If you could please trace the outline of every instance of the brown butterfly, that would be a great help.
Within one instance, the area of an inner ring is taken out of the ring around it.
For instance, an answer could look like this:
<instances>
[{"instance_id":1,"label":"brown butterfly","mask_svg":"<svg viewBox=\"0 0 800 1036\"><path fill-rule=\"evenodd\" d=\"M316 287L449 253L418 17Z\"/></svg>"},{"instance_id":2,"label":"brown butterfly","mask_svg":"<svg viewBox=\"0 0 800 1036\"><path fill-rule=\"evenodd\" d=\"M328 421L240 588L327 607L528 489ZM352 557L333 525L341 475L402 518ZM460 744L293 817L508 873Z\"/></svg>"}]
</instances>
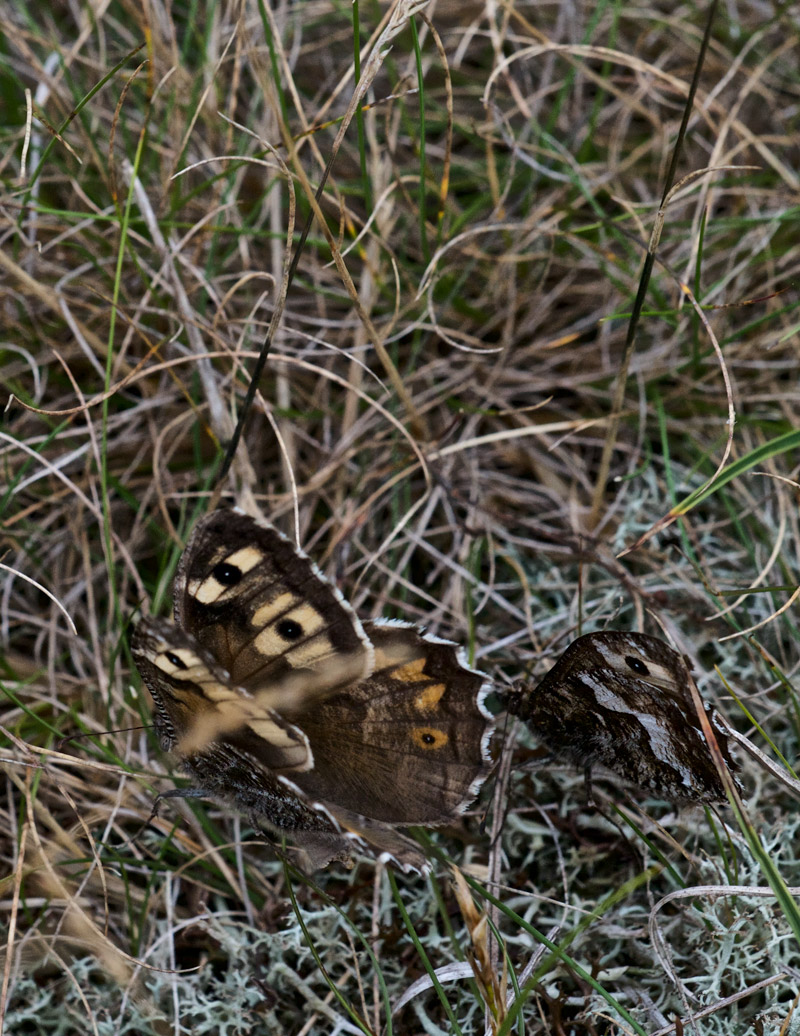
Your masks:
<instances>
[{"instance_id":1,"label":"brown butterfly","mask_svg":"<svg viewBox=\"0 0 800 1036\"><path fill-rule=\"evenodd\" d=\"M727 802L724 785L703 733L690 688L691 679L685 659L660 639L631 632L600 632L576 638L541 681L531 688L523 683L503 696L509 712L520 717L532 731L554 754L585 770L588 781L592 766L601 764L637 785L673 801ZM738 768L731 754L726 724L715 710L706 703L705 712L727 768L733 772Z\"/></svg>"},{"instance_id":2,"label":"brown butterfly","mask_svg":"<svg viewBox=\"0 0 800 1036\"><path fill-rule=\"evenodd\" d=\"M312 562L276 529L237 510L220 510L197 522L179 564L173 588L174 622L151 618L141 620L132 637L132 655L154 702L154 725L163 749L174 752L197 786L190 792L225 800L302 851L313 868L350 855L354 837L406 868L426 868L418 847L395 829L407 825L440 825L455 818L472 802L489 771L492 720L483 703L489 688L481 675L465 666L457 646L425 635L417 628L399 622L362 622Z\"/></svg>"}]
</instances>

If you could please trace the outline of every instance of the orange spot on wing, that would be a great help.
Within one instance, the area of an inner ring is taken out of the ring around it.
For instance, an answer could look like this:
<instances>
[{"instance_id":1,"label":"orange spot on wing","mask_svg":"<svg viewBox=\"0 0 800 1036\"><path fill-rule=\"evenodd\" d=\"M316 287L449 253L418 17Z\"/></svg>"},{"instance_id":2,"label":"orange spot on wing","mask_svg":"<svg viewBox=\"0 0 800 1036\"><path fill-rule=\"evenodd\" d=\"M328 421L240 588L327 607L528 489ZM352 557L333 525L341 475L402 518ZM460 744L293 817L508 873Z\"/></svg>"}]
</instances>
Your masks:
<instances>
[{"instance_id":1,"label":"orange spot on wing","mask_svg":"<svg viewBox=\"0 0 800 1036\"><path fill-rule=\"evenodd\" d=\"M434 709L439 702L446 690L445 684L433 684L426 688L417 695L414 700L414 705L417 710L425 712Z\"/></svg>"},{"instance_id":2,"label":"orange spot on wing","mask_svg":"<svg viewBox=\"0 0 800 1036\"><path fill-rule=\"evenodd\" d=\"M415 727L412 732L412 738L417 746L425 750L436 750L442 748L448 743L449 737L445 732L437 728L429 727Z\"/></svg>"},{"instance_id":3,"label":"orange spot on wing","mask_svg":"<svg viewBox=\"0 0 800 1036\"><path fill-rule=\"evenodd\" d=\"M420 682L427 679L423 672L426 660L424 655L392 670L389 674L391 678L406 682Z\"/></svg>"}]
</instances>

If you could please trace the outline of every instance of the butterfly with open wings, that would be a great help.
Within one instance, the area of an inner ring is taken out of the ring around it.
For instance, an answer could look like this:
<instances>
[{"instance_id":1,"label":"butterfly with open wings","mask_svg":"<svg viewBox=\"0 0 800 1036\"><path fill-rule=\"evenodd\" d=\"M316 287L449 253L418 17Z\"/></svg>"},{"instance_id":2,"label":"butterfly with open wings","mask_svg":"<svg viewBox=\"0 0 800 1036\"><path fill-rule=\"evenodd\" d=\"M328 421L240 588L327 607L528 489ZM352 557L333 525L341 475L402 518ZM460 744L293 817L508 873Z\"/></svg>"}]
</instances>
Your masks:
<instances>
[{"instance_id":1,"label":"butterfly with open wings","mask_svg":"<svg viewBox=\"0 0 800 1036\"><path fill-rule=\"evenodd\" d=\"M200 792L228 802L303 852L311 868L349 857L355 837L406 869L425 869L425 860L416 844L396 830L406 825L441 825L454 819L472 802L490 769L489 744L494 724L483 703L489 689L483 676L466 666L456 645L430 637L414 626L390 621L362 622L312 562L275 528L240 511L222 509L197 522L179 564L173 588L174 622L145 617L132 634L132 655L154 702L154 726L163 749L174 752Z\"/></svg>"}]
</instances>

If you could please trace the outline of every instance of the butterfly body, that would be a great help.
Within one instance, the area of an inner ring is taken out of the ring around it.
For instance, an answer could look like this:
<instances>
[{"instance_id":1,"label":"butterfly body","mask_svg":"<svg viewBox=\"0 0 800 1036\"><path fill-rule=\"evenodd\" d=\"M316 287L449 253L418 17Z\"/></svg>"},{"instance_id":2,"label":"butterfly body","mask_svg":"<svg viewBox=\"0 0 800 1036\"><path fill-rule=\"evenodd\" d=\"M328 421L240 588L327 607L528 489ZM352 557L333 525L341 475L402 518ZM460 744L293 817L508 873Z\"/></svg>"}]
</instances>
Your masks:
<instances>
[{"instance_id":1,"label":"butterfly body","mask_svg":"<svg viewBox=\"0 0 800 1036\"><path fill-rule=\"evenodd\" d=\"M488 689L481 675L464 666L455 645L432 639L405 623L362 623L311 561L274 528L237 511L222 510L198 521L180 561L173 589L175 620L143 619L131 639L134 658L154 701L154 725L162 747L174 753L202 791L227 801L308 853L312 867L349 854L349 838L358 837L405 867L423 868L421 853L394 827L443 824L458 815L472 801L489 769L488 743L493 725L482 704Z\"/></svg>"},{"instance_id":2,"label":"butterfly body","mask_svg":"<svg viewBox=\"0 0 800 1036\"><path fill-rule=\"evenodd\" d=\"M672 801L727 802L724 784L706 741L689 686L689 676L685 660L660 639L638 633L606 632L582 636L571 644L540 683L532 688L521 688L508 695L508 710L522 719L534 734L557 756L588 772L592 766L603 765L635 784ZM705 713L725 764L733 772L737 768L730 751L726 727L716 710L705 704Z\"/></svg>"}]
</instances>

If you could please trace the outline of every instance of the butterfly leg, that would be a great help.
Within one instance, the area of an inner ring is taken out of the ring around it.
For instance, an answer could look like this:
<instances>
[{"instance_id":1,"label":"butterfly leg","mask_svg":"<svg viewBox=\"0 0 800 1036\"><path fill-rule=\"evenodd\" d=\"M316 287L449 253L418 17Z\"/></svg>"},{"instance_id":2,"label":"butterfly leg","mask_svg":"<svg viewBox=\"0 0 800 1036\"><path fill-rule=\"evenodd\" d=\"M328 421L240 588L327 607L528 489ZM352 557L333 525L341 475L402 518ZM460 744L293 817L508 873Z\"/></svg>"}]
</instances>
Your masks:
<instances>
[{"instance_id":1,"label":"butterfly leg","mask_svg":"<svg viewBox=\"0 0 800 1036\"><path fill-rule=\"evenodd\" d=\"M147 823L149 823L158 816L160 807L161 801L165 799L178 798L186 799L191 798L209 798L208 792L201 788L197 787L192 787L188 788L175 788L165 792L159 792L154 801Z\"/></svg>"},{"instance_id":2,"label":"butterfly leg","mask_svg":"<svg viewBox=\"0 0 800 1036\"><path fill-rule=\"evenodd\" d=\"M132 836L116 846L118 851L135 844L147 826L158 817L161 801L168 798L198 798L209 797L201 788L189 788L187 789L172 789L166 792L159 793L155 798L148 818Z\"/></svg>"},{"instance_id":3,"label":"butterfly leg","mask_svg":"<svg viewBox=\"0 0 800 1036\"><path fill-rule=\"evenodd\" d=\"M590 763L584 766L584 776L586 795L587 806L594 807L596 804L593 798L592 789L592 764Z\"/></svg>"}]
</instances>

